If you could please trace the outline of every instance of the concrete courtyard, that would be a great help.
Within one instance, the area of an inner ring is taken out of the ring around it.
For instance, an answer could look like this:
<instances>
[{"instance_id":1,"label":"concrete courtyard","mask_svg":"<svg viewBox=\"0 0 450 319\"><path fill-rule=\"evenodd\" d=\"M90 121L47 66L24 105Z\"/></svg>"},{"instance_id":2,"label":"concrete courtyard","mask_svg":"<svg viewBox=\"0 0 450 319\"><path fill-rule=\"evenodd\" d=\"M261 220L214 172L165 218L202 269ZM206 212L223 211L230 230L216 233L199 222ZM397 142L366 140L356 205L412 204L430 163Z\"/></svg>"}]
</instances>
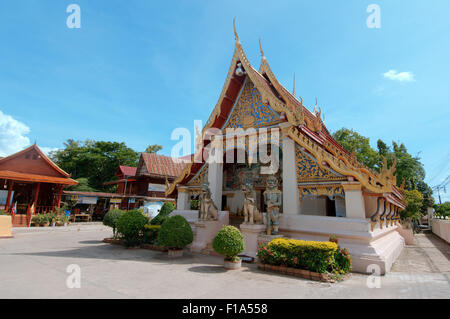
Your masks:
<instances>
[{"instance_id":1,"label":"concrete courtyard","mask_svg":"<svg viewBox=\"0 0 450 319\"><path fill-rule=\"evenodd\" d=\"M185 257L175 260L169 259L164 253L140 249L125 249L124 247L102 243L102 239L112 235L112 230L97 223L86 225L72 225L68 227L46 228L14 229L14 238L0 240L0 298L201 298L360 298L450 298L450 246L431 234L423 234L416 236L416 245L406 247L390 273L380 278L380 288L369 288L367 282L369 277L365 275L353 274L346 281L334 284L315 282L297 278L260 271L255 264L243 264L242 270L232 271L224 271L221 258L185 252ZM79 265L81 270L81 288L67 288L66 281L70 275L66 270L70 264Z\"/></svg>"}]
</instances>

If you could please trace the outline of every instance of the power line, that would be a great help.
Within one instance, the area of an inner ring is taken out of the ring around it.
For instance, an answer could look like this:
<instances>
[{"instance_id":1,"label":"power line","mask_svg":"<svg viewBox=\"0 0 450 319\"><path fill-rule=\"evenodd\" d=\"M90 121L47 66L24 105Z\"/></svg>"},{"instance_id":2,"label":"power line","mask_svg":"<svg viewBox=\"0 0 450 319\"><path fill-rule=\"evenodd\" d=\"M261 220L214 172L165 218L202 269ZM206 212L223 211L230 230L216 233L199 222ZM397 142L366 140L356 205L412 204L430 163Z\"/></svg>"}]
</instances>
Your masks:
<instances>
[{"instance_id":1,"label":"power line","mask_svg":"<svg viewBox=\"0 0 450 319\"><path fill-rule=\"evenodd\" d=\"M446 187L450 182L450 175L448 175L444 180L443 182L433 187L432 188L433 191L437 191L438 192L439 204L442 204L440 192L442 189L446 194Z\"/></svg>"}]
</instances>

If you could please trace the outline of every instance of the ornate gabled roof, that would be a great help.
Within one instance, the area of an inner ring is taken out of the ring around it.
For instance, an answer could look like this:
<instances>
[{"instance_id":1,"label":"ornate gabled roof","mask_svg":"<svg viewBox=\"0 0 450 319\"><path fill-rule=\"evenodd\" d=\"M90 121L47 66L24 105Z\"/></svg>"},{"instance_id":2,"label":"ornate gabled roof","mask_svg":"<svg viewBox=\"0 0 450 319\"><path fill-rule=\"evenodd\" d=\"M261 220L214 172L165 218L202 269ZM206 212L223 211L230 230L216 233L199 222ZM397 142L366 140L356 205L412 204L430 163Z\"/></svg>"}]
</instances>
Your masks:
<instances>
[{"instance_id":1,"label":"ornate gabled roof","mask_svg":"<svg viewBox=\"0 0 450 319\"><path fill-rule=\"evenodd\" d=\"M72 176L63 170L57 165L35 144L32 145L18 152L4 158L0 159L0 168L1 168L5 166L10 166L10 164L6 164L12 160L17 158L27 153L34 151L37 153L40 159L44 160L44 162L56 172L64 177L68 177ZM16 165L12 165L16 167L18 166Z\"/></svg>"},{"instance_id":2,"label":"ornate gabled roof","mask_svg":"<svg viewBox=\"0 0 450 319\"><path fill-rule=\"evenodd\" d=\"M218 101L202 131L202 136L207 129L212 128L221 129L226 122L237 99L240 91L245 82L246 76L258 90L264 103L269 105L276 112L282 115L284 119L292 125L289 131L289 136L316 158L321 169L330 168L342 175L351 176L357 179L371 191L378 193L391 192L395 183L392 170L384 169L385 173L379 175L365 167L357 161L355 156L351 154L335 141L320 118L321 112L316 110L317 102L314 112L309 111L303 104L302 98L298 99L283 86L278 81L271 69L260 44L261 56L261 64L258 71L251 65L243 49L235 28L235 48L228 74ZM197 151L194 156L195 161L187 164L183 171L172 184L167 184L166 194L171 194L175 189L177 184L185 184L193 178L204 164L201 152ZM242 67L246 74L236 74L236 69ZM210 141L204 141L204 146Z\"/></svg>"}]
</instances>

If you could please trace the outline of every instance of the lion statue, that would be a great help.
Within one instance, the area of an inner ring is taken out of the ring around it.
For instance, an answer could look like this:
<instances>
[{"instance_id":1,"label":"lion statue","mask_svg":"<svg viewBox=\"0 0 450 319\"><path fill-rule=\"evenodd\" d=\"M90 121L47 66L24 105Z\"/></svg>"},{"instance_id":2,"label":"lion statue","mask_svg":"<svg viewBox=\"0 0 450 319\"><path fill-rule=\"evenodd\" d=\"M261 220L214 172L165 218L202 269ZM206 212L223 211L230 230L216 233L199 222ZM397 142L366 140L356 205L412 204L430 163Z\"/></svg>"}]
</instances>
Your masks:
<instances>
[{"instance_id":1,"label":"lion statue","mask_svg":"<svg viewBox=\"0 0 450 319\"><path fill-rule=\"evenodd\" d=\"M262 224L263 222L263 218L261 213L258 209L253 195L253 188L251 184L245 184L242 190L245 196L244 203L243 212L244 210L244 223L247 224Z\"/></svg>"},{"instance_id":2,"label":"lion statue","mask_svg":"<svg viewBox=\"0 0 450 319\"><path fill-rule=\"evenodd\" d=\"M209 187L209 186L206 182L203 186L202 192L200 196L199 207L199 220L217 220L218 214L218 210L213 201L211 198L211 193Z\"/></svg>"}]
</instances>

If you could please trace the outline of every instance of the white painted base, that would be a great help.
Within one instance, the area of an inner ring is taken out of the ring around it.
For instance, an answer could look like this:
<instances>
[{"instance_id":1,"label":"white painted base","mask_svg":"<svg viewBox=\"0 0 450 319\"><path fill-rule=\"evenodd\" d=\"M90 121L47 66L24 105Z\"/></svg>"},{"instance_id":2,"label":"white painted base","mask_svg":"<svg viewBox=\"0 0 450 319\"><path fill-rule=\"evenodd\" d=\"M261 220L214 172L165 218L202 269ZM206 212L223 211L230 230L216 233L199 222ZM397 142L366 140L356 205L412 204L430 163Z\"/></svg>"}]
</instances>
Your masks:
<instances>
[{"instance_id":1,"label":"white painted base","mask_svg":"<svg viewBox=\"0 0 450 319\"><path fill-rule=\"evenodd\" d=\"M297 215L283 215L280 219L280 233L288 237L305 240L329 241L329 235L334 235L338 238L340 247L348 249L352 259L353 272L362 273L373 273L368 267L370 265L378 265L380 274L383 275L390 270L393 263L400 254L406 243L403 238L396 230L398 226L391 226L381 229L377 228L372 232L370 229L370 223L364 219L355 219L332 217Z\"/></svg>"},{"instance_id":2,"label":"white painted base","mask_svg":"<svg viewBox=\"0 0 450 319\"><path fill-rule=\"evenodd\" d=\"M438 219L434 218L431 220L432 232L444 240L448 243L450 243L450 220Z\"/></svg>"},{"instance_id":3,"label":"white painted base","mask_svg":"<svg viewBox=\"0 0 450 319\"><path fill-rule=\"evenodd\" d=\"M406 246L407 245L414 245L414 236L413 229L411 228L407 228L403 225L399 225L397 228L397 230L402 237L404 238Z\"/></svg>"},{"instance_id":4,"label":"white painted base","mask_svg":"<svg viewBox=\"0 0 450 319\"><path fill-rule=\"evenodd\" d=\"M196 252L201 252L205 249L211 247L212 242L218 231L225 225L229 225L229 215L227 211L221 211L218 215L218 220L214 221L209 221L197 220L194 224L195 228L194 235L194 240L190 247L191 251Z\"/></svg>"},{"instance_id":5,"label":"white painted base","mask_svg":"<svg viewBox=\"0 0 450 319\"><path fill-rule=\"evenodd\" d=\"M256 255L258 247L258 236L265 231L266 227L264 224L244 224L244 223L240 225L240 229L242 234L244 238L245 246L246 247L243 253L244 255L252 257L256 257Z\"/></svg>"}]
</instances>

